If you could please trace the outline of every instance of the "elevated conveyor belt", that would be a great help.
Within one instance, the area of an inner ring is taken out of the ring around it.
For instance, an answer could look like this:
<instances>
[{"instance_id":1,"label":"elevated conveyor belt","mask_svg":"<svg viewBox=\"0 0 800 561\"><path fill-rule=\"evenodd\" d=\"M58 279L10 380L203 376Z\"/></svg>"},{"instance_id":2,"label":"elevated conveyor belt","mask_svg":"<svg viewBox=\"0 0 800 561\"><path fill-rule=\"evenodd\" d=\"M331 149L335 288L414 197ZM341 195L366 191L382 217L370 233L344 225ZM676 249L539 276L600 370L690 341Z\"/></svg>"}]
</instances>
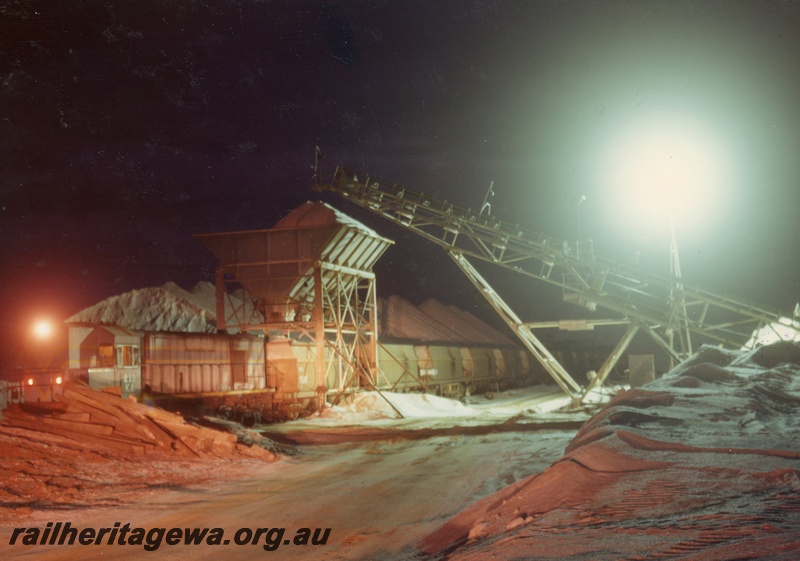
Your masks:
<instances>
[{"instance_id":1,"label":"elevated conveyor belt","mask_svg":"<svg viewBox=\"0 0 800 561\"><path fill-rule=\"evenodd\" d=\"M397 185L338 167L329 184L315 183L315 190L333 192L443 247L502 316L498 308L510 309L488 285L482 286L467 269L473 269L466 258L477 259L562 288L565 300L592 310L599 307L621 315L633 326L623 339L629 342L636 330L643 329L673 357L679 359L692 353L692 340L738 348L748 341L755 330L780 320L779 314L742 300L712 293L691 285L676 277L661 277L596 257L589 243L569 244L515 225ZM503 317L529 349L538 346L528 341L532 325L524 323L513 314ZM560 364L553 372L534 351L535 355L568 394L577 399L586 392L577 390L572 379L564 381ZM624 349L618 346L614 354L620 355Z\"/></svg>"}]
</instances>

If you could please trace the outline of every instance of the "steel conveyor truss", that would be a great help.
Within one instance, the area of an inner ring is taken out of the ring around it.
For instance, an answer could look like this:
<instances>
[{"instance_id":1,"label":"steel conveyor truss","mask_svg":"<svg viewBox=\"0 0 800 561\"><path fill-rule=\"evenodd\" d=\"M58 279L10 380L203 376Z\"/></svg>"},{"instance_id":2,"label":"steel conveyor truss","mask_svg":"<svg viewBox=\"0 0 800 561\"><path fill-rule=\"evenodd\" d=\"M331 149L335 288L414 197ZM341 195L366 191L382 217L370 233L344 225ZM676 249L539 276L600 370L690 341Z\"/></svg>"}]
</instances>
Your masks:
<instances>
[{"instance_id":1,"label":"steel conveyor truss","mask_svg":"<svg viewBox=\"0 0 800 561\"><path fill-rule=\"evenodd\" d=\"M740 300L712 293L687 284L681 278L661 277L596 257L589 244L569 244L445 201L358 173L338 167L328 185L315 181L315 190L333 192L443 247L459 267L567 394L576 401L581 401L592 387L602 383L638 330L646 332L676 361L692 353L692 340L737 348L749 341L754 330L781 320L779 314ZM473 267L470 259L484 261L561 288L566 300L593 311L599 307L620 315L629 325L629 329L588 388L581 388L531 332L538 325L523 322Z\"/></svg>"}]
</instances>

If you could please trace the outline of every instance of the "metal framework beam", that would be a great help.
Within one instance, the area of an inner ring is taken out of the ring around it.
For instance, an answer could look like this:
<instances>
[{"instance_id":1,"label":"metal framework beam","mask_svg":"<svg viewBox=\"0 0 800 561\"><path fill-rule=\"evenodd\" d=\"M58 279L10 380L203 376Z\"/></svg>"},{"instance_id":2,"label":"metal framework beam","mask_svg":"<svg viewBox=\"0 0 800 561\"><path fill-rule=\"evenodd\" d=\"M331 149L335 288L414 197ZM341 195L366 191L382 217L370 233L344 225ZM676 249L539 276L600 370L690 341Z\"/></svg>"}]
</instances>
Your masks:
<instances>
[{"instance_id":1,"label":"metal framework beam","mask_svg":"<svg viewBox=\"0 0 800 561\"><path fill-rule=\"evenodd\" d=\"M341 392L362 386L377 387L377 298L375 273L368 271L319 261L311 264L309 283L302 284L302 290L291 295L299 311L297 319L287 321L282 318L270 318L266 305L242 289L241 304L230 297L231 287L239 285L234 272L230 272L224 267L218 267L216 275L217 305L217 326L218 330L263 331L267 336L272 332L299 332L315 343L315 357L317 408L323 407L326 393L334 389Z\"/></svg>"},{"instance_id":2,"label":"metal framework beam","mask_svg":"<svg viewBox=\"0 0 800 561\"><path fill-rule=\"evenodd\" d=\"M467 257L481 260L562 288L566 300L593 310L598 306L659 329L664 333L685 331L697 335L705 341L735 347L745 344L756 327L779 321L782 315L743 300L713 293L687 284L679 276L661 277L596 257L590 248L557 240L553 238L397 185L338 167L329 184L315 184L316 190L333 192L395 223L448 250L454 250ZM675 351L682 355L689 353L689 337L682 337L686 348Z\"/></svg>"},{"instance_id":3,"label":"metal framework beam","mask_svg":"<svg viewBox=\"0 0 800 561\"><path fill-rule=\"evenodd\" d=\"M639 329L639 324L631 323L623 336L595 376L590 382L581 395L581 400L585 399L586 397L595 387L600 386L604 383L608 376L632 341Z\"/></svg>"},{"instance_id":4,"label":"metal framework beam","mask_svg":"<svg viewBox=\"0 0 800 561\"><path fill-rule=\"evenodd\" d=\"M741 300L703 290L686 284L677 271L669 277L661 277L596 257L590 243L569 244L498 219L397 185L337 167L330 182L321 185L315 164L315 190L332 192L444 248L497 312L568 395L578 402L586 394L532 333L532 329L543 325L522 322L478 273L467 258L483 261L561 288L564 299L593 311L598 307L620 314L624 321L634 323L601 369L602 381L641 328L663 348L673 360L680 360L692 352L693 335L701 341L738 348L748 342L754 329L781 320L780 314ZM677 332L680 345L676 348L674 336Z\"/></svg>"},{"instance_id":5,"label":"metal framework beam","mask_svg":"<svg viewBox=\"0 0 800 561\"><path fill-rule=\"evenodd\" d=\"M492 307L551 376L566 394L574 400L581 399L581 388L545 346L518 317L496 292L463 255L454 251L447 251L450 256Z\"/></svg>"}]
</instances>

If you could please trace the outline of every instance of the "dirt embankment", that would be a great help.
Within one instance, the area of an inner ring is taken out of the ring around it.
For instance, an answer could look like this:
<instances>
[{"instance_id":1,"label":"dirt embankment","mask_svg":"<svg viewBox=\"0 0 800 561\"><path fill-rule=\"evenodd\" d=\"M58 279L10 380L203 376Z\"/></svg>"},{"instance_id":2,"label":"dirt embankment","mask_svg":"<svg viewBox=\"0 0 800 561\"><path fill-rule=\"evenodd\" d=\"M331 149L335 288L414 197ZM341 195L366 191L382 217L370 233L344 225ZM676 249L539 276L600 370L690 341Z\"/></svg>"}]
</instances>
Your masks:
<instances>
[{"instance_id":1,"label":"dirt embankment","mask_svg":"<svg viewBox=\"0 0 800 561\"><path fill-rule=\"evenodd\" d=\"M243 475L257 463L273 462L278 459L277 448L253 432L242 428L222 425L219 430L187 422L180 415L149 407L77 384L67 384L47 412L17 407L4 411L0 435L0 471L3 475L3 484L0 488L0 523L21 518L38 511L126 504L142 494L162 489L176 489Z\"/></svg>"}]
</instances>

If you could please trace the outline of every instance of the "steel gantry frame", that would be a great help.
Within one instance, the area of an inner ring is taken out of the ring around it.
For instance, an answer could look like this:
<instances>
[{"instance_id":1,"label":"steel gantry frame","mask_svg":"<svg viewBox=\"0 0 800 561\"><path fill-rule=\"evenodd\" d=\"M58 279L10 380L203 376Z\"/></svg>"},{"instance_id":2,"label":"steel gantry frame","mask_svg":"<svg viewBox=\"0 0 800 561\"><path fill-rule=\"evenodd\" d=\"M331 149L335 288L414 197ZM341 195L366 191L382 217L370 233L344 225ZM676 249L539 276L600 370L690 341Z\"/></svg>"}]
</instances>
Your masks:
<instances>
[{"instance_id":1,"label":"steel gantry frame","mask_svg":"<svg viewBox=\"0 0 800 561\"><path fill-rule=\"evenodd\" d=\"M308 282L291 295L299 312L289 318L270 318L269 307L241 287L237 278L229 273L225 267L218 267L216 280L218 313L217 327L221 330L232 328L240 332L263 331L267 336L271 331L297 332L301 338L315 342L315 366L317 391L322 394L327 390L337 390L341 393L360 386L375 387L377 383L377 299L374 273L340 266L322 261L304 263L309 267ZM238 288L242 303L237 306L227 297L230 304L227 314L223 304L230 291L228 285ZM326 389L326 380L331 380L334 386Z\"/></svg>"},{"instance_id":2,"label":"steel gantry frame","mask_svg":"<svg viewBox=\"0 0 800 561\"><path fill-rule=\"evenodd\" d=\"M378 388L378 339L376 279L372 267L393 241L384 238L327 205L309 202L293 210L272 229L196 235L218 259L216 275L217 329L243 332L260 330L266 337L292 337L314 343L314 382L318 409L324 408L326 393L336 392L338 398L361 387Z\"/></svg>"},{"instance_id":3,"label":"steel gantry frame","mask_svg":"<svg viewBox=\"0 0 800 561\"><path fill-rule=\"evenodd\" d=\"M714 293L686 284L679 276L661 277L596 257L590 242L570 244L446 201L338 166L329 183L320 183L315 166L314 190L332 192L442 247L561 388L576 402L581 402L592 388L602 384L638 331L646 333L674 360L680 360L691 354L691 333L703 341L731 347L740 347L748 341L754 331L781 319L781 315L745 301ZM469 259L480 260L561 288L564 300L594 311L599 307L620 315L629 328L587 388L581 387L531 331L546 324L523 322L472 265Z\"/></svg>"}]
</instances>

